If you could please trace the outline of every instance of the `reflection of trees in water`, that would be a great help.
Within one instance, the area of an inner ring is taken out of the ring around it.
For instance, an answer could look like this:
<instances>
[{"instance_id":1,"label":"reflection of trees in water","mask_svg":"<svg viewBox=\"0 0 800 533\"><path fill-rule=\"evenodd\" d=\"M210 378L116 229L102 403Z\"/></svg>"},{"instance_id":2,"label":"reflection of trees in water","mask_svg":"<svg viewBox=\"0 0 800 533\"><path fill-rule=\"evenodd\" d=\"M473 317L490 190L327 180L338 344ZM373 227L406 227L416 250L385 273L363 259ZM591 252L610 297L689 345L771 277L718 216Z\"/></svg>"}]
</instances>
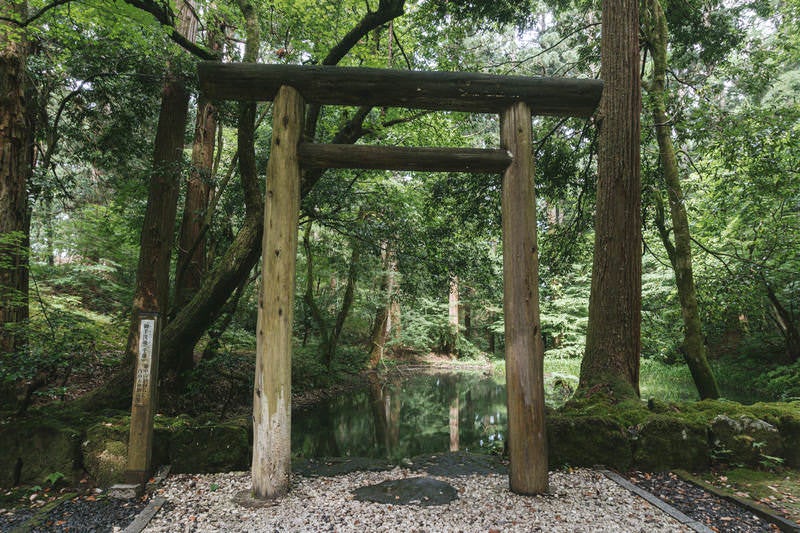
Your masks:
<instances>
[{"instance_id":1,"label":"reflection of trees in water","mask_svg":"<svg viewBox=\"0 0 800 533\"><path fill-rule=\"evenodd\" d=\"M375 428L375 438L378 445L383 447L387 458L393 457L398 445L400 432L400 416L402 403L399 384L396 380L382 381L376 373L370 373L369 378L370 402Z\"/></svg>"},{"instance_id":2,"label":"reflection of trees in water","mask_svg":"<svg viewBox=\"0 0 800 533\"><path fill-rule=\"evenodd\" d=\"M502 443L506 429L505 389L501 384L478 374L443 373L432 375L419 375L406 379L396 376L389 378L375 374L370 376L366 390L342 395L311 410L297 415L293 431L293 447L298 454L308 457L352 455L396 459L427 453L438 453L463 449L475 451L489 451Z\"/></svg>"}]
</instances>

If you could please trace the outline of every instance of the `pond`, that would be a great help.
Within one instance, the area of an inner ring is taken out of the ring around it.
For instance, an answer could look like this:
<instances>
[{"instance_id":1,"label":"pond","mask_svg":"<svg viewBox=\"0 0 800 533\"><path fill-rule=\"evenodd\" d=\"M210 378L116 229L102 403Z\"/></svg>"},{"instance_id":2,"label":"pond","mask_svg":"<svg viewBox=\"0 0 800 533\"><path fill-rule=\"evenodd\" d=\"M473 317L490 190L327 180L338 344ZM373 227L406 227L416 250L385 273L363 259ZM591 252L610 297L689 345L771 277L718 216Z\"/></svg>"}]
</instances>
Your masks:
<instances>
[{"instance_id":1,"label":"pond","mask_svg":"<svg viewBox=\"0 0 800 533\"><path fill-rule=\"evenodd\" d=\"M296 457L310 458L329 457L365 457L395 460L422 454L456 451L471 451L485 453L502 451L507 428L505 377L492 377L477 373L450 373L414 375L406 378L399 376L388 378L371 377L365 389L351 392L294 413L292 423L292 448Z\"/></svg>"}]
</instances>

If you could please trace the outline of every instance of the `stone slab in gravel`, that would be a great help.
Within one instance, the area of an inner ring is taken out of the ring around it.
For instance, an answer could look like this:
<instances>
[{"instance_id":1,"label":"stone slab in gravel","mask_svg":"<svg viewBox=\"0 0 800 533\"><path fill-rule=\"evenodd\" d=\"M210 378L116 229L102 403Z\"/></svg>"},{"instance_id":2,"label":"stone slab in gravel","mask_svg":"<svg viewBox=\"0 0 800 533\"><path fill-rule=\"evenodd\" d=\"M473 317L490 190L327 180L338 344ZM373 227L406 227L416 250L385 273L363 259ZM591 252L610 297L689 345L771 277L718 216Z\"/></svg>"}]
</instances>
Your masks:
<instances>
[{"instance_id":1,"label":"stone slab in gravel","mask_svg":"<svg viewBox=\"0 0 800 533\"><path fill-rule=\"evenodd\" d=\"M170 476L158 494L169 500L144 531L152 533L177 531L200 532L222 531L231 532L293 531L382 532L410 531L455 532L486 532L492 530L507 532L691 532L689 528L607 478L601 472L585 469L550 473L550 494L539 496L519 496L508 491L508 475L494 473L450 476L441 476L399 467L388 471L351 473L334 477L309 477L293 475L291 491L287 497L260 508L247 508L233 503L233 496L250 488L250 473L236 473ZM424 475L452 485L459 497L445 505L431 506L386 504L358 501L351 491L390 480L402 480Z\"/></svg>"},{"instance_id":2,"label":"stone slab in gravel","mask_svg":"<svg viewBox=\"0 0 800 533\"><path fill-rule=\"evenodd\" d=\"M453 486L443 481L428 477L414 477L396 480L388 480L377 484L360 487L352 491L356 500L365 502L369 502L398 505L408 505L413 504L422 506L437 505L444 505L458 498L458 493Z\"/></svg>"}]
</instances>

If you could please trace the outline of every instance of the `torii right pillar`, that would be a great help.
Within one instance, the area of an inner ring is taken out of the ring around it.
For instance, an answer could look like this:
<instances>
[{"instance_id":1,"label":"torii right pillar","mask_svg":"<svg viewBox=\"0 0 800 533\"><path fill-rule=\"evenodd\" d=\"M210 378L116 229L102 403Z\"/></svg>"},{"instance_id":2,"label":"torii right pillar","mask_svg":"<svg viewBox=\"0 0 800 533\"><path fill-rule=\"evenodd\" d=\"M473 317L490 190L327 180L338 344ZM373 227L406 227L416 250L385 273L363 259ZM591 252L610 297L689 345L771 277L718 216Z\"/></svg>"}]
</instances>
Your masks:
<instances>
[{"instance_id":1,"label":"torii right pillar","mask_svg":"<svg viewBox=\"0 0 800 533\"><path fill-rule=\"evenodd\" d=\"M527 104L519 102L507 109L501 116L501 146L513 154L513 161L503 175L502 206L504 285L505 346L508 418L508 433L507 440L510 462L510 490L516 493L529 495L546 493L548 488L548 464L544 409L543 361L544 352L539 311L538 260L531 111Z\"/></svg>"}]
</instances>

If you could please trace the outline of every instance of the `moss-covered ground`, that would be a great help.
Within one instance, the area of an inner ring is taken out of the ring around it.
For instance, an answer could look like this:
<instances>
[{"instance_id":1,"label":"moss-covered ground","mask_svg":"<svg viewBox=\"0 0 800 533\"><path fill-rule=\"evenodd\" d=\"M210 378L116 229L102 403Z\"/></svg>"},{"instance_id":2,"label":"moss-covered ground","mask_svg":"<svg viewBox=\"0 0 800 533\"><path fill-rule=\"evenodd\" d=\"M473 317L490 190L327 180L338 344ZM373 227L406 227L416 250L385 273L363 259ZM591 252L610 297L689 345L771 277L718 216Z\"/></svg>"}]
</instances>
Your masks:
<instances>
[{"instance_id":1,"label":"moss-covered ground","mask_svg":"<svg viewBox=\"0 0 800 533\"><path fill-rule=\"evenodd\" d=\"M728 469L715 470L687 477L711 485L720 492L757 503L768 507L777 514L800 524L800 470L787 468L758 469L740 467Z\"/></svg>"}]
</instances>

